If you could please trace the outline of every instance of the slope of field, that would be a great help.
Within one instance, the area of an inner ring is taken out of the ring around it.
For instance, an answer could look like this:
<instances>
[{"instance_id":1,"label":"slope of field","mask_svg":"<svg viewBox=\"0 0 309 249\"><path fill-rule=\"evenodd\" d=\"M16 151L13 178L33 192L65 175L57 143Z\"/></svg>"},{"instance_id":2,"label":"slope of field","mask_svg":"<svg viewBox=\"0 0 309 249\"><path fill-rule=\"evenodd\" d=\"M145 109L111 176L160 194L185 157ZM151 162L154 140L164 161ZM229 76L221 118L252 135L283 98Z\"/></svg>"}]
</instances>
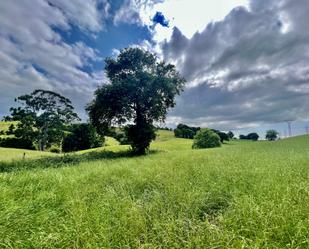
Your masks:
<instances>
[{"instance_id":1,"label":"slope of field","mask_svg":"<svg viewBox=\"0 0 309 249\"><path fill-rule=\"evenodd\" d=\"M3 131L7 131L10 125L13 124L15 127L17 124L17 122L15 121L9 121L11 122L5 121L0 121L0 132L1 130Z\"/></svg>"},{"instance_id":2,"label":"slope of field","mask_svg":"<svg viewBox=\"0 0 309 249\"><path fill-rule=\"evenodd\" d=\"M45 152L30 150L18 149L10 148L6 148L0 147L0 162L3 161L19 160L24 159L35 159L48 156L52 156L54 155L53 153Z\"/></svg>"},{"instance_id":3,"label":"slope of field","mask_svg":"<svg viewBox=\"0 0 309 249\"><path fill-rule=\"evenodd\" d=\"M169 132L161 134L152 147L154 151L148 156L132 157L125 153L126 147L116 145L83 154L77 152L76 157L87 157L86 161L64 163L55 168L38 168L0 173L0 248L7 248L309 248L309 137L305 136L274 142L241 142L233 141L220 148L205 150L191 150L192 141L174 138Z\"/></svg>"},{"instance_id":4,"label":"slope of field","mask_svg":"<svg viewBox=\"0 0 309 249\"><path fill-rule=\"evenodd\" d=\"M18 122L14 121L6 122L8 121L0 121L0 131L2 131L6 132L9 128L9 127L12 123L15 127L16 126ZM0 138L14 137L13 136L15 135L12 135L0 134Z\"/></svg>"}]
</instances>

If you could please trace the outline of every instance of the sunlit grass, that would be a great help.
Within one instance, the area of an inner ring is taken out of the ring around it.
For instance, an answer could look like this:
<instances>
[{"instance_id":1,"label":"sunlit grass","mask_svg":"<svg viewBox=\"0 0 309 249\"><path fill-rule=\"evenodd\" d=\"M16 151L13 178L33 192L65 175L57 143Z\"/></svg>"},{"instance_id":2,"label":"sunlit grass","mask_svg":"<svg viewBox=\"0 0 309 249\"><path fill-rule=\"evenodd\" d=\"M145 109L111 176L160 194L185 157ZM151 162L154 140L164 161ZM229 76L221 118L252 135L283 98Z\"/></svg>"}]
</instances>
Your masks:
<instances>
[{"instance_id":1,"label":"sunlit grass","mask_svg":"<svg viewBox=\"0 0 309 249\"><path fill-rule=\"evenodd\" d=\"M171 134L164 133L151 146L156 152L147 156L133 157L125 154L128 146L115 145L72 155L85 160L77 161L55 161L60 164L55 168L40 168L40 166L0 174L0 248L309 248L309 137L305 136L274 142L243 142L233 141L220 148L205 150L191 150L192 140L174 138Z\"/></svg>"}]
</instances>

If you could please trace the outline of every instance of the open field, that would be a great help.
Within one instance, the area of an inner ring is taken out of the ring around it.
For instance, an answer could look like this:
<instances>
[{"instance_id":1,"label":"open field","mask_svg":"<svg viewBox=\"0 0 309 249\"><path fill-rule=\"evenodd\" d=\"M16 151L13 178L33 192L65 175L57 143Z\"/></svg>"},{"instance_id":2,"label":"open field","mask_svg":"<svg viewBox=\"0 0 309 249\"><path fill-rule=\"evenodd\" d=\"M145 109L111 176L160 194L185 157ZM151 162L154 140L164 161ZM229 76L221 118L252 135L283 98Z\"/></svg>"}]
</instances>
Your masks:
<instances>
[{"instance_id":1,"label":"open field","mask_svg":"<svg viewBox=\"0 0 309 249\"><path fill-rule=\"evenodd\" d=\"M309 248L309 135L273 142L243 142L233 141L220 148L204 150L191 150L192 141L174 138L171 132L162 131L156 142L152 144L153 151L149 156L132 157L125 152L128 147L115 144L108 147L76 153L69 156L69 160L61 160L57 157L38 161L25 161L25 169L21 161L18 170L8 170L11 162L4 162L0 176L0 248ZM4 150L9 156L11 149L1 149L0 160L3 159ZM55 163L58 167L50 167Z\"/></svg>"}]
</instances>

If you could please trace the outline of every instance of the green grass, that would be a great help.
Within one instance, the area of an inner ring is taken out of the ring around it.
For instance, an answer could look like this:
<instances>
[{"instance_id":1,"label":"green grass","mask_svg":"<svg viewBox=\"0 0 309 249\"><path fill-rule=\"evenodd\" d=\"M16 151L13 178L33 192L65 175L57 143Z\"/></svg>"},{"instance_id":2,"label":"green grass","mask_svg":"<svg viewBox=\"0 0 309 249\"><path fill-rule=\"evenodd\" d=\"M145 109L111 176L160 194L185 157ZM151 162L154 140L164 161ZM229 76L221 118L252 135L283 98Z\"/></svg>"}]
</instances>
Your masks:
<instances>
[{"instance_id":1,"label":"green grass","mask_svg":"<svg viewBox=\"0 0 309 249\"><path fill-rule=\"evenodd\" d=\"M15 126L16 126L18 122L16 121L0 121L0 130L6 131L8 130L10 125L13 124Z\"/></svg>"},{"instance_id":2,"label":"green grass","mask_svg":"<svg viewBox=\"0 0 309 249\"><path fill-rule=\"evenodd\" d=\"M177 139L167 132L161 132L158 140L152 144L152 149L156 151L147 156L132 157L125 153L127 146L114 145L93 151L75 153L68 161L60 157L50 158L24 162L26 167L11 172L4 170L0 175L0 248L309 248L309 136L304 136L273 142L243 142L233 141L220 148L205 150L191 150L192 140ZM31 162L34 168L28 167ZM48 168L54 164L58 166Z\"/></svg>"},{"instance_id":3,"label":"green grass","mask_svg":"<svg viewBox=\"0 0 309 249\"><path fill-rule=\"evenodd\" d=\"M13 124L16 128L16 126L18 122L16 121L0 121L0 131L2 131L6 132L8 130L10 125ZM14 135L1 135L0 133L0 138L5 138L14 137Z\"/></svg>"},{"instance_id":4,"label":"green grass","mask_svg":"<svg viewBox=\"0 0 309 249\"><path fill-rule=\"evenodd\" d=\"M26 159L36 159L48 156L52 156L55 154L48 152L43 152L31 150L20 149L6 148L0 147L0 162L3 161L21 160L21 159L25 158Z\"/></svg>"}]
</instances>

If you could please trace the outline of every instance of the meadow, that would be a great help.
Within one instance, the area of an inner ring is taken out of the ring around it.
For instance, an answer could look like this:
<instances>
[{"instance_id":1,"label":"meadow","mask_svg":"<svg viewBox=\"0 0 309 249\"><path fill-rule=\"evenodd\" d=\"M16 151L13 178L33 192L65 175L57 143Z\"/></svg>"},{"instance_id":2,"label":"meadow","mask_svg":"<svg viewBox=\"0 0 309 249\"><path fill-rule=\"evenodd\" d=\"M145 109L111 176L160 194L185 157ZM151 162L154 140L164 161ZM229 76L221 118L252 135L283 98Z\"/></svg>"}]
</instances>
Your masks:
<instances>
[{"instance_id":1,"label":"meadow","mask_svg":"<svg viewBox=\"0 0 309 249\"><path fill-rule=\"evenodd\" d=\"M309 136L303 136L272 142L231 141L220 148L201 150L191 150L192 140L176 138L168 131L160 131L157 140L152 143L150 155L133 158L127 151L128 147L119 145L111 139L107 140L111 145L102 148L80 152L64 156L60 155L51 157L51 153L30 152L26 160L19 159L19 150L0 148L0 248L309 248Z\"/></svg>"}]
</instances>

